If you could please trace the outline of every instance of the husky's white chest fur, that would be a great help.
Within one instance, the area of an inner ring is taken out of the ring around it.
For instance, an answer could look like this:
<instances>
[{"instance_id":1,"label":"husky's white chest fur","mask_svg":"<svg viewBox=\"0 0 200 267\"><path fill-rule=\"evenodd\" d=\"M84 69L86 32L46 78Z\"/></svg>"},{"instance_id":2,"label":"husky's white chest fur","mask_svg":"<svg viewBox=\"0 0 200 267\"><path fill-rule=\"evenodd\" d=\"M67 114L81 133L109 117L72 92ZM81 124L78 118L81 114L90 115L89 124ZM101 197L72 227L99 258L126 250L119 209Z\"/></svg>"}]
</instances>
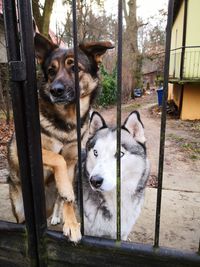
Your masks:
<instances>
[{"instance_id":1,"label":"husky's white chest fur","mask_svg":"<svg viewBox=\"0 0 200 267\"><path fill-rule=\"evenodd\" d=\"M84 227L86 235L110 237L116 239L116 130L108 128L104 120L97 112L91 117L90 131L91 137L88 142L87 146L84 181L83 186L84 214ZM144 144L145 141L143 127L138 113L134 112L129 115L122 128L121 133L121 220L121 239L126 240L134 224L140 213L142 204L144 199L144 192L146 183L149 173L149 163L146 154L146 150Z\"/></svg>"},{"instance_id":2,"label":"husky's white chest fur","mask_svg":"<svg viewBox=\"0 0 200 267\"><path fill-rule=\"evenodd\" d=\"M104 200L101 202L103 206L98 206L94 205L93 199L92 201L87 194L84 194L84 210L85 234L93 236L100 236L109 237L115 239L116 237L116 195L114 191L104 194ZM121 202L121 236L122 240L127 240L128 236L131 231L134 224L140 213L142 204L143 204L144 194L141 194L140 198L133 200L133 194L128 193L124 194L122 189L122 194L123 196Z\"/></svg>"}]
</instances>

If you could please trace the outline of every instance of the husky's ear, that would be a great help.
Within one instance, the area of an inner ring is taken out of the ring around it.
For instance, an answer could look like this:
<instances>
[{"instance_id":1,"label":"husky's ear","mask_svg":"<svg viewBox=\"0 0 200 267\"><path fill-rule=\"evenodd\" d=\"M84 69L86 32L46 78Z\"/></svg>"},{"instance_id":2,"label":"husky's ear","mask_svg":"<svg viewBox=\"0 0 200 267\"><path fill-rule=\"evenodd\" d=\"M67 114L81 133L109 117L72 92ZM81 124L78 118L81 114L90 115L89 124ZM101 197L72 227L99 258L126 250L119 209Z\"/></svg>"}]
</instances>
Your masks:
<instances>
[{"instance_id":1,"label":"husky's ear","mask_svg":"<svg viewBox=\"0 0 200 267\"><path fill-rule=\"evenodd\" d=\"M94 111L91 115L90 120L89 129L89 133L90 135L94 135L97 131L103 128L106 128L107 126L104 119L103 118L98 112Z\"/></svg>"},{"instance_id":2,"label":"husky's ear","mask_svg":"<svg viewBox=\"0 0 200 267\"><path fill-rule=\"evenodd\" d=\"M113 49L114 47L112 43L108 41L102 41L98 42L93 42L81 43L80 42L79 47L87 56L92 57L92 58L97 65L102 62L102 57L108 49Z\"/></svg>"},{"instance_id":3,"label":"husky's ear","mask_svg":"<svg viewBox=\"0 0 200 267\"><path fill-rule=\"evenodd\" d=\"M140 115L138 111L132 111L134 112L130 113L128 117L125 121L123 125L132 135L136 140L137 141L144 144L146 141L146 139L144 135L144 129L143 124L140 118Z\"/></svg>"},{"instance_id":4,"label":"husky's ear","mask_svg":"<svg viewBox=\"0 0 200 267\"><path fill-rule=\"evenodd\" d=\"M44 36L36 32L35 33L34 41L35 45L35 51L36 57L38 61L39 64L42 64L47 56L55 49L59 47L58 46L49 40Z\"/></svg>"}]
</instances>

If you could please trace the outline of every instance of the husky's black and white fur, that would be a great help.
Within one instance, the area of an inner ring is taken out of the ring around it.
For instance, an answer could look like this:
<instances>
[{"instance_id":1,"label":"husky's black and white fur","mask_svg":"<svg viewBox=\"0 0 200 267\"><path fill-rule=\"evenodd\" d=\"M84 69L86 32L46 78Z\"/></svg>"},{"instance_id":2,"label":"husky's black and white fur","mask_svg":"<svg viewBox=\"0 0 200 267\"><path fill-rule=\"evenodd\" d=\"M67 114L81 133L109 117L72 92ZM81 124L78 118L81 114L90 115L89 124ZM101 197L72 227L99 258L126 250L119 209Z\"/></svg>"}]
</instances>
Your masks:
<instances>
[{"instance_id":1,"label":"husky's black and white fur","mask_svg":"<svg viewBox=\"0 0 200 267\"><path fill-rule=\"evenodd\" d=\"M83 198L84 208L84 226L86 235L107 237L115 239L116 237L116 154L116 129L109 128L101 115L96 112L92 113L90 123L90 137L87 143L86 150L86 160L84 166ZM134 225L140 213L144 198L144 193L146 184L149 174L149 162L146 153L144 130L138 111L134 111L126 119L121 129L121 236L122 240L126 240Z\"/></svg>"}]
</instances>

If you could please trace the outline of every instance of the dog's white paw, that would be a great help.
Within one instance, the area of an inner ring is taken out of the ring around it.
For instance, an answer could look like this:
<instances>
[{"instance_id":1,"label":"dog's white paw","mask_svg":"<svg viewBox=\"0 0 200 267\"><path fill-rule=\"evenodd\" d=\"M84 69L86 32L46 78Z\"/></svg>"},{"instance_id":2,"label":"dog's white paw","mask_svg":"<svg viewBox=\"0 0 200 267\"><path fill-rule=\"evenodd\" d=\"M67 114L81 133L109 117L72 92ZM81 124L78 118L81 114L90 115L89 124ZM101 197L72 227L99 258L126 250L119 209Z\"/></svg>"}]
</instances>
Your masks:
<instances>
[{"instance_id":1,"label":"dog's white paw","mask_svg":"<svg viewBox=\"0 0 200 267\"><path fill-rule=\"evenodd\" d=\"M51 221L51 225L56 225L61 223L61 218L58 216L52 216Z\"/></svg>"},{"instance_id":2,"label":"dog's white paw","mask_svg":"<svg viewBox=\"0 0 200 267\"><path fill-rule=\"evenodd\" d=\"M82 237L80 227L80 223L70 222L72 223L65 223L63 227L63 233L67 238L68 236L69 240L75 243L78 243L81 239Z\"/></svg>"}]
</instances>

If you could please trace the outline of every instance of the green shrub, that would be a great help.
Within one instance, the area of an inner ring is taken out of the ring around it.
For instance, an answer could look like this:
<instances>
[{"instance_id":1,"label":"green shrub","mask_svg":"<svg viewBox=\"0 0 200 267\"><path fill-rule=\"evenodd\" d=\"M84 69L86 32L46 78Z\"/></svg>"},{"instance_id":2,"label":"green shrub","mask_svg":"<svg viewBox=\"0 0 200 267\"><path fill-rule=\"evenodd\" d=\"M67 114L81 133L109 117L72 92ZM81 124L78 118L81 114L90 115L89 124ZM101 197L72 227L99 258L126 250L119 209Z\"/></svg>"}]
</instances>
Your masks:
<instances>
[{"instance_id":1,"label":"green shrub","mask_svg":"<svg viewBox=\"0 0 200 267\"><path fill-rule=\"evenodd\" d=\"M97 104L98 104L105 107L106 106L114 104L116 101L117 92L116 75L116 67L110 75L105 69L103 65L102 65L100 69L101 77L101 91L97 100Z\"/></svg>"}]
</instances>

